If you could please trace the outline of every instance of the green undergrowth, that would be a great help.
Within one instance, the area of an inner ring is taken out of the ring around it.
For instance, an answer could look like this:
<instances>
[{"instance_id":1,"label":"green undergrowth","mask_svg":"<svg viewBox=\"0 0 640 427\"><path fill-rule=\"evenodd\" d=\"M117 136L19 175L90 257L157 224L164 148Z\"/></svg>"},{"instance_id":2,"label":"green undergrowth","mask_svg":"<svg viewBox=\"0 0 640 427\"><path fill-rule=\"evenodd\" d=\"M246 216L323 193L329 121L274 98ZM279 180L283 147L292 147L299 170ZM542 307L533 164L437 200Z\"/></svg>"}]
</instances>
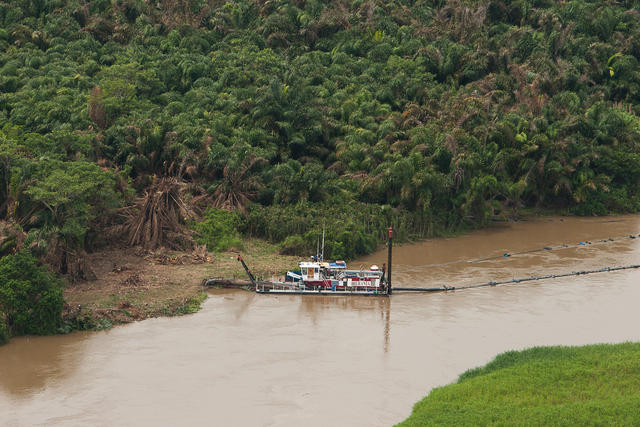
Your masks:
<instances>
[{"instance_id":1,"label":"green undergrowth","mask_svg":"<svg viewBox=\"0 0 640 427\"><path fill-rule=\"evenodd\" d=\"M96 331L112 329L113 323L110 319L104 318L95 318L88 314L86 315L65 319L62 326L57 332L61 334L65 334L77 331L87 331L92 330Z\"/></svg>"},{"instance_id":2,"label":"green undergrowth","mask_svg":"<svg viewBox=\"0 0 640 427\"><path fill-rule=\"evenodd\" d=\"M441 425L637 425L640 418L640 343L624 343L615 345L605 344L577 347L537 347L522 351L509 351L498 356L486 366L472 369L462 374L456 383L435 389L426 397L414 405L411 417L398 425L407 426Z\"/></svg>"},{"instance_id":3,"label":"green undergrowth","mask_svg":"<svg viewBox=\"0 0 640 427\"><path fill-rule=\"evenodd\" d=\"M207 297L207 292L199 292L198 295L188 299L183 304L176 307L173 311L172 315L180 315L191 314L195 313L201 309L201 305Z\"/></svg>"},{"instance_id":4,"label":"green undergrowth","mask_svg":"<svg viewBox=\"0 0 640 427\"><path fill-rule=\"evenodd\" d=\"M422 238L438 236L464 228L462 224L446 226L447 222L446 218L394 208L387 205L382 206L368 203L355 202L347 203L336 199L335 204L303 203L285 206L253 207L246 219L243 231L248 235L263 238L270 242L279 244L281 254L304 256L315 252L318 246L324 239L324 253L326 258L351 260L359 256L373 252L383 243L387 241L387 228L393 226L395 242L405 242Z\"/></svg>"},{"instance_id":5,"label":"green undergrowth","mask_svg":"<svg viewBox=\"0 0 640 427\"><path fill-rule=\"evenodd\" d=\"M61 314L64 302L62 291L63 281L58 279L43 266L39 264L37 260L30 252L25 250L18 253L0 258L0 344L6 343L11 336L30 335L49 335L57 332L61 322Z\"/></svg>"},{"instance_id":6,"label":"green undergrowth","mask_svg":"<svg viewBox=\"0 0 640 427\"><path fill-rule=\"evenodd\" d=\"M198 234L195 242L206 245L208 250L217 252L226 250L230 248L242 248L242 243L237 229L240 218L237 213L214 208L209 208L205 214L202 222L196 223L192 226Z\"/></svg>"},{"instance_id":7,"label":"green undergrowth","mask_svg":"<svg viewBox=\"0 0 640 427\"><path fill-rule=\"evenodd\" d=\"M0 345L4 344L5 343L10 339L8 329L4 323L0 322Z\"/></svg>"}]
</instances>

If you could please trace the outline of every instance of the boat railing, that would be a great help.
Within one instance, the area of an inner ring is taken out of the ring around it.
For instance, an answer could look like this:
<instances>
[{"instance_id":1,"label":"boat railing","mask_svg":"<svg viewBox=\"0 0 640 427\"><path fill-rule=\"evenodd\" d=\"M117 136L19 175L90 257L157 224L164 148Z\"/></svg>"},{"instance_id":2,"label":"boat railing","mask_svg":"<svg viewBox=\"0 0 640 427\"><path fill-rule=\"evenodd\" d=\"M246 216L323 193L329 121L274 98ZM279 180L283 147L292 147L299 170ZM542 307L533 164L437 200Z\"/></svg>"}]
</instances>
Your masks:
<instances>
[{"instance_id":1,"label":"boat railing","mask_svg":"<svg viewBox=\"0 0 640 427\"><path fill-rule=\"evenodd\" d=\"M333 286L332 280L324 280L321 285L314 286L310 286L300 283L269 282L261 281L256 283L255 291L261 293L274 293L297 294L334 294L349 295L368 294L375 295L384 293L382 289L378 286L361 283L360 281L354 282L352 286Z\"/></svg>"}]
</instances>

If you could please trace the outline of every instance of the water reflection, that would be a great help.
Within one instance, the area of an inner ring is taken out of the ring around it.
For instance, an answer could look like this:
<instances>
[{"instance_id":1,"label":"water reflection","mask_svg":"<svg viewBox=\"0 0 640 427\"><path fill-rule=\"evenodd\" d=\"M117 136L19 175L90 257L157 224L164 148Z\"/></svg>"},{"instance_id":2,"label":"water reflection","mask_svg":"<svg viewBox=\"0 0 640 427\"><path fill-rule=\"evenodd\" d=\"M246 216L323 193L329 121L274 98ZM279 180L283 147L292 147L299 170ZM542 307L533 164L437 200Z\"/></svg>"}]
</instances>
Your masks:
<instances>
[{"instance_id":1,"label":"water reflection","mask_svg":"<svg viewBox=\"0 0 640 427\"><path fill-rule=\"evenodd\" d=\"M375 311L381 313L390 306L389 298L384 296L344 296L322 295L304 295L306 296L292 298L296 301L300 301L300 310L302 315L317 319L319 317L325 316L327 311L339 310L360 312L365 311Z\"/></svg>"},{"instance_id":2,"label":"water reflection","mask_svg":"<svg viewBox=\"0 0 640 427\"><path fill-rule=\"evenodd\" d=\"M237 295L240 293L232 289L219 289L214 291L208 291L211 293L215 292L217 295L222 296L228 301L235 307L234 316L237 321L241 319L246 316L253 302L257 295L254 293L247 292L243 292L241 296ZM234 303L234 301L239 301L239 303Z\"/></svg>"},{"instance_id":3,"label":"water reflection","mask_svg":"<svg viewBox=\"0 0 640 427\"><path fill-rule=\"evenodd\" d=\"M360 313L364 311L373 311L379 313L379 318L382 325L383 349L385 353L388 352L390 336L390 316L391 298L384 296L344 296L310 295L300 297L300 313L311 318L314 324L317 325L320 318L327 316L327 312L336 310ZM371 327L376 327L373 321Z\"/></svg>"},{"instance_id":4,"label":"water reflection","mask_svg":"<svg viewBox=\"0 0 640 427\"><path fill-rule=\"evenodd\" d=\"M337 312L357 314L360 321L367 323L371 329L380 329L383 340L383 351L388 351L390 335L390 315L391 299L386 296L343 296L321 295L276 295L270 296L258 295L250 292L227 289L209 290L210 295L220 298L221 297L232 306L235 322L251 322L250 312L264 308L261 303L266 303L270 307L284 306L288 308L297 306L297 324L305 324L309 321L314 328L320 327Z\"/></svg>"}]
</instances>

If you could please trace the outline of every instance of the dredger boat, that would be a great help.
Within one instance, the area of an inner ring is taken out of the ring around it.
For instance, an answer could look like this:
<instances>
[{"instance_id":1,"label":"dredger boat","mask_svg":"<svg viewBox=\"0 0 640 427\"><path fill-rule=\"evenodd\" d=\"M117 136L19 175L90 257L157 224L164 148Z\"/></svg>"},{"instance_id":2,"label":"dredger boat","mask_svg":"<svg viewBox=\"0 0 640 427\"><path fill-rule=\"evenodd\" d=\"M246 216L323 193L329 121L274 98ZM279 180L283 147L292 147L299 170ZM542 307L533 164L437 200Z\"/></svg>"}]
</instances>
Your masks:
<instances>
[{"instance_id":1,"label":"dredger boat","mask_svg":"<svg viewBox=\"0 0 640 427\"><path fill-rule=\"evenodd\" d=\"M348 269L345 261L324 262L324 231L323 238L322 252L317 251L312 261L303 261L299 263L298 270L287 271L285 282L257 281L240 255L238 257L257 293L284 294L300 294L387 295L391 293L390 278L390 267L385 278L386 265L381 270L376 264L367 269ZM391 255L392 229L389 227L389 267L391 262Z\"/></svg>"}]
</instances>

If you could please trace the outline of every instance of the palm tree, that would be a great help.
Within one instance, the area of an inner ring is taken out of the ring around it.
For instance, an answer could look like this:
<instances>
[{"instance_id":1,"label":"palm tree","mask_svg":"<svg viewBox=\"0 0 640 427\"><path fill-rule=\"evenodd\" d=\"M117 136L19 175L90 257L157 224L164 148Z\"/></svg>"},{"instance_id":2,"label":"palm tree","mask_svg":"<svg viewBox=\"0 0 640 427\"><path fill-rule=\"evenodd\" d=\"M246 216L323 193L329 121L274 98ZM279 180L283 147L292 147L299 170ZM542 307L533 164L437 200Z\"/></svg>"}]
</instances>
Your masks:
<instances>
[{"instance_id":1,"label":"palm tree","mask_svg":"<svg viewBox=\"0 0 640 427\"><path fill-rule=\"evenodd\" d=\"M262 186L262 184L256 175L250 175L254 168L266 161L264 158L249 154L241 158L237 155L231 158L229 162L224 166L222 181L216 188L214 192L214 206L221 209L230 210L238 210L244 214L252 198L256 197Z\"/></svg>"}]
</instances>

